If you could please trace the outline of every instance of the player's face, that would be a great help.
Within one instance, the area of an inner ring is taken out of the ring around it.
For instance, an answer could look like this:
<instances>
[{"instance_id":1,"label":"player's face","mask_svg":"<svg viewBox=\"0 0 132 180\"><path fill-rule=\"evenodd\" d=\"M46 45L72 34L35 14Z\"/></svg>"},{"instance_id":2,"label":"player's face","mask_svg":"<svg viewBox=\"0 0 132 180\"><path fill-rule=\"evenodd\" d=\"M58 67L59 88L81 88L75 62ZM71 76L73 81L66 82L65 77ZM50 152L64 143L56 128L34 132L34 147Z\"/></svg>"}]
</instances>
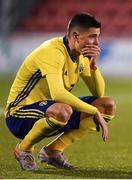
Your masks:
<instances>
[{"instance_id":1,"label":"player's face","mask_svg":"<svg viewBox=\"0 0 132 180\"><path fill-rule=\"evenodd\" d=\"M98 46L99 44L100 28L89 28L87 31L79 33L78 32L76 36L75 47L76 51L80 53L83 48L87 45L94 45Z\"/></svg>"}]
</instances>

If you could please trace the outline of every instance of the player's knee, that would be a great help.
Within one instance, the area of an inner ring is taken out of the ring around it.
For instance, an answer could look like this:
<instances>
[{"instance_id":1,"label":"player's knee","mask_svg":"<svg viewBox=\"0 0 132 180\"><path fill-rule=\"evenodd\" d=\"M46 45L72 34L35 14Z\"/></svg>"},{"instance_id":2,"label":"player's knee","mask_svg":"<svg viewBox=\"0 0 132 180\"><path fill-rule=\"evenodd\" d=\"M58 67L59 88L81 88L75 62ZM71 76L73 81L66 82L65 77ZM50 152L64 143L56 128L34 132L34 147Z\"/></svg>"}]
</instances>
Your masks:
<instances>
[{"instance_id":1,"label":"player's knee","mask_svg":"<svg viewBox=\"0 0 132 180\"><path fill-rule=\"evenodd\" d=\"M61 122L65 122L64 123L68 122L68 119L69 121L71 115L73 111L71 107L69 105L61 103L56 103L52 105L47 109L46 114L46 116L51 117L52 117L57 120Z\"/></svg>"},{"instance_id":2,"label":"player's knee","mask_svg":"<svg viewBox=\"0 0 132 180\"><path fill-rule=\"evenodd\" d=\"M68 122L68 120L69 120L71 115L73 111L71 107L68 105L64 104L64 106L63 104L60 110L60 112L59 110L57 117L58 115L58 120L62 121L63 122Z\"/></svg>"},{"instance_id":3,"label":"player's knee","mask_svg":"<svg viewBox=\"0 0 132 180\"><path fill-rule=\"evenodd\" d=\"M105 109L105 113L107 114L111 114L114 115L116 111L116 105L114 100L110 97L105 97L105 100L103 104Z\"/></svg>"}]
</instances>

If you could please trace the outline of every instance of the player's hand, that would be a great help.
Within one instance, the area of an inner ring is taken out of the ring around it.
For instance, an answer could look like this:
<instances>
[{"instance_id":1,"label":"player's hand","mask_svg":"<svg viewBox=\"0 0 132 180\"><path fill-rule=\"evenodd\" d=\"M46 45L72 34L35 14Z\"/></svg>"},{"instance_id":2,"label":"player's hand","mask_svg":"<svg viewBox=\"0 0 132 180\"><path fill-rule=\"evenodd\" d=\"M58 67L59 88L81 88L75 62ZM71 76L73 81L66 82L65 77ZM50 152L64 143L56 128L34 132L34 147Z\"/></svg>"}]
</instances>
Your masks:
<instances>
[{"instance_id":1,"label":"player's hand","mask_svg":"<svg viewBox=\"0 0 132 180\"><path fill-rule=\"evenodd\" d=\"M94 119L95 123L99 124L102 130L102 137L103 141L106 141L108 138L108 128L106 122L99 111L97 111L94 117Z\"/></svg>"},{"instance_id":2,"label":"player's hand","mask_svg":"<svg viewBox=\"0 0 132 180\"><path fill-rule=\"evenodd\" d=\"M90 61L90 68L94 70L98 69L97 68L97 61L99 57L101 49L100 51L100 48L96 45L87 45L81 50L81 54L85 57L88 57Z\"/></svg>"}]
</instances>

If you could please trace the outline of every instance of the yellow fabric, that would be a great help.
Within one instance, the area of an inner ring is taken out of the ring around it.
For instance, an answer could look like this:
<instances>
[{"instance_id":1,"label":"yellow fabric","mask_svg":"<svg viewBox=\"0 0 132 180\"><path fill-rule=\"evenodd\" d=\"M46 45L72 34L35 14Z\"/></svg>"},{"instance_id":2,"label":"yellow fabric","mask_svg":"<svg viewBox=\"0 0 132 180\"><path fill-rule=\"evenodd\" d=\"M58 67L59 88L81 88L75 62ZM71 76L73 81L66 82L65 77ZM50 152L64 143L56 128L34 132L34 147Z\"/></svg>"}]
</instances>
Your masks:
<instances>
[{"instance_id":1,"label":"yellow fabric","mask_svg":"<svg viewBox=\"0 0 132 180\"><path fill-rule=\"evenodd\" d=\"M34 145L40 141L45 137L49 136L56 132L59 128L65 125L65 123L60 122L56 120L55 119L50 117L51 118L43 118L39 120L35 123L33 127L30 131L25 137L20 144L20 149L23 151L33 151L34 147Z\"/></svg>"},{"instance_id":2,"label":"yellow fabric","mask_svg":"<svg viewBox=\"0 0 132 180\"><path fill-rule=\"evenodd\" d=\"M82 137L88 133L95 131L96 131L96 126L94 122L93 121L93 117L91 116L88 118L86 118L80 121L80 124L79 129L69 130L71 131L65 132L58 137L49 144L48 143L48 148L52 150L57 150L64 151L65 148L70 145L76 140L78 140Z\"/></svg>"},{"instance_id":3,"label":"yellow fabric","mask_svg":"<svg viewBox=\"0 0 132 180\"><path fill-rule=\"evenodd\" d=\"M45 42L29 54L21 66L17 74L10 91L5 112L5 117L10 108L10 115L14 115L19 108L36 102L51 99L59 100L64 103L68 103L70 105L74 108L83 112L86 112L90 114L95 114L97 110L96 108L85 103L79 100L73 95L67 91L71 91L74 86L79 80L80 75L82 74L82 77L89 77L87 84L91 83L89 86L92 92L96 95L102 95L104 91L104 85L102 86L102 83L101 75L97 71L93 72L90 69L89 59L80 55L79 59L75 63L70 57L66 47L63 42L63 37L59 37L51 39ZM93 81L89 79L96 79L96 87L91 84ZM56 98L56 92L60 93L59 97ZM101 78L97 78L98 74ZM51 77L53 78L51 81ZM100 82L101 79L101 84Z\"/></svg>"},{"instance_id":4,"label":"yellow fabric","mask_svg":"<svg viewBox=\"0 0 132 180\"><path fill-rule=\"evenodd\" d=\"M95 114L97 110L97 108L93 106L82 101L69 92L64 88L63 83L62 77L56 74L55 75L49 74L51 75L47 75L47 80L51 94L52 99L56 101L63 102L70 105L71 106L76 110L91 114ZM53 77L55 77L56 81L55 82ZM59 83L59 87L58 85Z\"/></svg>"},{"instance_id":5,"label":"yellow fabric","mask_svg":"<svg viewBox=\"0 0 132 180\"><path fill-rule=\"evenodd\" d=\"M82 73L82 78L88 87L91 92L94 96L99 97L104 96L105 84L104 80L98 68L95 70L91 70L90 73L91 71L91 76L87 76L86 74Z\"/></svg>"},{"instance_id":6,"label":"yellow fabric","mask_svg":"<svg viewBox=\"0 0 132 180\"><path fill-rule=\"evenodd\" d=\"M107 121L107 122L112 120L115 116L116 115L112 115L104 114L102 113L103 118Z\"/></svg>"},{"instance_id":7,"label":"yellow fabric","mask_svg":"<svg viewBox=\"0 0 132 180\"><path fill-rule=\"evenodd\" d=\"M64 150L66 147L66 146L57 136L57 138L48 144L47 146L49 150L53 150L64 151Z\"/></svg>"}]
</instances>

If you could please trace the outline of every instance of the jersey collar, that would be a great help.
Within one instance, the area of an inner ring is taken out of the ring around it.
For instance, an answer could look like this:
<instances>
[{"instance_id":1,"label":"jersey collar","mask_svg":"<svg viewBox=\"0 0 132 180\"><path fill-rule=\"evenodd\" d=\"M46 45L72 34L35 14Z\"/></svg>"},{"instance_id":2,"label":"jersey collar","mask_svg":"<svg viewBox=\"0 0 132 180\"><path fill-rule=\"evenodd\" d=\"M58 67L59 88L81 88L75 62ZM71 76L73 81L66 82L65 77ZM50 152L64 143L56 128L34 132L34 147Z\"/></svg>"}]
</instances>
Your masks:
<instances>
[{"instance_id":1,"label":"jersey collar","mask_svg":"<svg viewBox=\"0 0 132 180\"><path fill-rule=\"evenodd\" d=\"M66 36L63 37L63 42L67 50L70 57L73 62L76 62L76 58L75 57L72 53L68 45L68 41Z\"/></svg>"}]
</instances>

